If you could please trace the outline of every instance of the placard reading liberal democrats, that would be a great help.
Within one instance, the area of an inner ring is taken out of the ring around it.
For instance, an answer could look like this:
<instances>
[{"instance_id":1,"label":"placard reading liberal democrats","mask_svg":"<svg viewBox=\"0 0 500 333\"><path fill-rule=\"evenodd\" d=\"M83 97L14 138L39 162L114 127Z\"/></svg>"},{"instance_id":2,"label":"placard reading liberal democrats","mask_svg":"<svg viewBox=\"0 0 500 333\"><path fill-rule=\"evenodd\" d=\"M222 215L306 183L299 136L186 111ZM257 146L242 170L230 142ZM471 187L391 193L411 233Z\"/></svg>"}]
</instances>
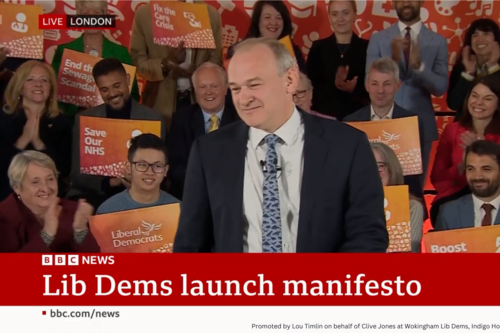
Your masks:
<instances>
[{"instance_id":1,"label":"placard reading liberal democrats","mask_svg":"<svg viewBox=\"0 0 500 333\"><path fill-rule=\"evenodd\" d=\"M402 118L379 121L357 122L348 122L348 124L366 133L370 142L380 142L385 144L392 148L397 155L403 169L403 175L417 175L422 173L422 161L418 123L418 117L412 117Z\"/></svg>"},{"instance_id":2,"label":"placard reading liberal democrats","mask_svg":"<svg viewBox=\"0 0 500 333\"><path fill-rule=\"evenodd\" d=\"M44 45L43 40L43 31L39 29L38 22L39 16L43 14L43 7L40 5L27 5L9 4L0 2L0 47L4 47L10 50L10 57L34 59L44 59L43 50Z\"/></svg>"},{"instance_id":3,"label":"placard reading liberal democrats","mask_svg":"<svg viewBox=\"0 0 500 333\"><path fill-rule=\"evenodd\" d=\"M103 101L93 78L92 73L93 66L102 59L85 53L78 52L73 50L65 49L62 56L60 68L58 74L58 93L57 97L58 101L88 108L103 104ZM123 64L127 73L130 77L129 88L131 91L136 71L136 67L125 64Z\"/></svg>"},{"instance_id":4,"label":"placard reading liberal democrats","mask_svg":"<svg viewBox=\"0 0 500 333\"><path fill-rule=\"evenodd\" d=\"M384 201L384 206L386 217L386 225L389 236L389 247L387 252L410 252L411 250L410 216L409 195L409 191L408 186L404 185L399 186L388 186L384 187L385 200Z\"/></svg>"},{"instance_id":5,"label":"placard reading liberal democrats","mask_svg":"<svg viewBox=\"0 0 500 333\"><path fill-rule=\"evenodd\" d=\"M216 45L209 17L207 5L203 4L195 4L178 1L150 1L151 15L153 26L153 39L155 44L177 47L182 40L185 48L215 49Z\"/></svg>"},{"instance_id":6,"label":"placard reading liberal democrats","mask_svg":"<svg viewBox=\"0 0 500 333\"><path fill-rule=\"evenodd\" d=\"M100 248L102 253L173 253L174 240L178 225L180 213L180 204L172 204L152 207L109 214L97 215L90 218L90 229Z\"/></svg>"},{"instance_id":7,"label":"placard reading liberal democrats","mask_svg":"<svg viewBox=\"0 0 500 333\"><path fill-rule=\"evenodd\" d=\"M468 228L443 231L430 232L424 235L424 241L427 253L500 253L500 225L482 227Z\"/></svg>"},{"instance_id":8,"label":"placard reading liberal democrats","mask_svg":"<svg viewBox=\"0 0 500 333\"><path fill-rule=\"evenodd\" d=\"M79 147L80 151L80 173L87 174L114 177L123 177L123 168L126 161L131 138L135 137L144 133L151 133L161 137L161 121L131 120L112 119L96 117L80 117L80 143Z\"/></svg>"}]
</instances>

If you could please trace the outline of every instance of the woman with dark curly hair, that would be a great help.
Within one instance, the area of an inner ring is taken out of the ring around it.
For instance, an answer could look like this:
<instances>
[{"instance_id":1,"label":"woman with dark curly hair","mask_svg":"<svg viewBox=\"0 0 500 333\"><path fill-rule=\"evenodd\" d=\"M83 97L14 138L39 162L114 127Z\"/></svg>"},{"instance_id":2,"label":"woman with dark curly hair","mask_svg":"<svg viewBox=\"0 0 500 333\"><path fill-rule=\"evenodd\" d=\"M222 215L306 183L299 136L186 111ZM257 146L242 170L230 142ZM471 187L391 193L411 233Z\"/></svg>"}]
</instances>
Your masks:
<instances>
[{"instance_id":1,"label":"woman with dark curly hair","mask_svg":"<svg viewBox=\"0 0 500 333\"><path fill-rule=\"evenodd\" d=\"M500 58L500 29L496 22L490 19L484 18L472 22L466 34L462 52L452 70L449 81L449 85L447 95L447 102L450 109L456 111L455 121L459 120L463 114L463 110L465 98L473 83L474 79L490 75L500 77L500 68L499 64Z\"/></svg>"}]
</instances>

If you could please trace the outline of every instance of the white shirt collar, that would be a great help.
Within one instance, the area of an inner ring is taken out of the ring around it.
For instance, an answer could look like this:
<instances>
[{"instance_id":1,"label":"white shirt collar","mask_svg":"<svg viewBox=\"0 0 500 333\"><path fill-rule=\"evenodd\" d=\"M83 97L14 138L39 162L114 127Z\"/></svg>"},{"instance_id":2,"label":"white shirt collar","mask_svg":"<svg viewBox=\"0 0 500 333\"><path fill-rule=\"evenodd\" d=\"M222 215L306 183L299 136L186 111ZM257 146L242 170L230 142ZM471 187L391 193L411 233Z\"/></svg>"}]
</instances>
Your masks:
<instances>
[{"instance_id":1,"label":"white shirt collar","mask_svg":"<svg viewBox=\"0 0 500 333\"><path fill-rule=\"evenodd\" d=\"M492 205L495 209L497 211L499 210L500 204L500 195L498 196L490 202L486 202L477 197L473 194L472 197L475 210L481 210L483 204L488 203Z\"/></svg>"},{"instance_id":2,"label":"white shirt collar","mask_svg":"<svg viewBox=\"0 0 500 333\"><path fill-rule=\"evenodd\" d=\"M393 118L394 104L393 104L391 108L387 114L387 115L381 118L375 113L372 105L370 105L371 115L371 120L389 120Z\"/></svg>"},{"instance_id":3,"label":"white shirt collar","mask_svg":"<svg viewBox=\"0 0 500 333\"><path fill-rule=\"evenodd\" d=\"M298 137L300 127L302 123L301 115L300 114L296 107L294 107L294 110L291 116L274 134L278 136L286 145L290 145L294 144ZM250 127L249 134L249 139L253 148L257 149L264 139L269 133L263 130L252 127Z\"/></svg>"},{"instance_id":4,"label":"white shirt collar","mask_svg":"<svg viewBox=\"0 0 500 333\"><path fill-rule=\"evenodd\" d=\"M418 35L421 29L423 24L421 20L410 26L410 27L413 33L415 33L415 35ZM408 26L400 21L398 21L398 26L400 30L401 33L405 32L405 30L407 27Z\"/></svg>"}]
</instances>

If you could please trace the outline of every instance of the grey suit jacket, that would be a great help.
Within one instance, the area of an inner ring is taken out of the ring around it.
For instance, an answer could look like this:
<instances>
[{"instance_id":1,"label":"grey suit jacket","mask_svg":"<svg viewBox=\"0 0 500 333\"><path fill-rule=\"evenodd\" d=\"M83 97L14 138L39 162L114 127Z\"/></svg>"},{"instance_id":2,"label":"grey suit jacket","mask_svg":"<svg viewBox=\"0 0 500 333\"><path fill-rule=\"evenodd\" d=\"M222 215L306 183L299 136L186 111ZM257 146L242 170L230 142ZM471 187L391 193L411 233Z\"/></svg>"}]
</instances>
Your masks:
<instances>
[{"instance_id":1,"label":"grey suit jacket","mask_svg":"<svg viewBox=\"0 0 500 333\"><path fill-rule=\"evenodd\" d=\"M68 196L76 195L89 192L102 194L102 182L105 177L92 175L80 174L80 151L79 147L80 127L80 116L98 117L105 118L106 116L106 108L105 103L96 107L84 111L78 114L75 119L75 124L73 130L72 155L72 166L70 178L71 182L71 188L68 194ZM167 136L164 118L160 112L140 104L139 105L134 99L132 102L131 119L138 120L157 120L161 121L161 137L165 141Z\"/></svg>"},{"instance_id":2,"label":"grey suit jacket","mask_svg":"<svg viewBox=\"0 0 500 333\"><path fill-rule=\"evenodd\" d=\"M418 37L418 43L420 47L420 53L421 61L425 66L424 70L420 73L412 69L407 70L403 53L401 55L401 63L399 64L400 78L403 84L395 96L395 102L404 108L418 115L422 120L425 128L424 132L426 141L433 141L438 140L438 134L434 110L432 102L432 95L440 97L446 92L448 84L448 48L446 39L440 35L433 32L423 25ZM367 52L366 72L368 73L370 67L373 61L383 57L387 57L391 58L391 42L395 36L402 36L397 23L394 25L371 36Z\"/></svg>"},{"instance_id":3,"label":"grey suit jacket","mask_svg":"<svg viewBox=\"0 0 500 333\"><path fill-rule=\"evenodd\" d=\"M474 227L475 214L473 201L471 193L458 199L447 203L441 206L440 210L434 230L439 231L449 230ZM493 225L500 225L500 214L497 214Z\"/></svg>"}]
</instances>

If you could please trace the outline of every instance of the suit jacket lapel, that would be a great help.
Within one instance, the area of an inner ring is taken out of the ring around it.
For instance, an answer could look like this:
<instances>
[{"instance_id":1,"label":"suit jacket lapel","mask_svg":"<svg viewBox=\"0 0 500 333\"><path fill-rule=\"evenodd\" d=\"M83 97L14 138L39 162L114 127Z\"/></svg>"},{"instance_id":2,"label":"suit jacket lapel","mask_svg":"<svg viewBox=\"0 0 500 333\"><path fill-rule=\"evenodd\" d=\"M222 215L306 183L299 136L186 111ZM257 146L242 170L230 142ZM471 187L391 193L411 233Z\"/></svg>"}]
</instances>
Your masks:
<instances>
[{"instance_id":1,"label":"suit jacket lapel","mask_svg":"<svg viewBox=\"0 0 500 333\"><path fill-rule=\"evenodd\" d=\"M497 212L497 214L493 224L496 225L500 225L500 212Z\"/></svg>"},{"instance_id":2,"label":"suit jacket lapel","mask_svg":"<svg viewBox=\"0 0 500 333\"><path fill-rule=\"evenodd\" d=\"M461 223L461 227L465 228L469 228L474 227L475 223L475 217L473 200L471 195L467 195L459 199L461 203L459 206L459 215L458 217Z\"/></svg>"},{"instance_id":3,"label":"suit jacket lapel","mask_svg":"<svg viewBox=\"0 0 500 333\"><path fill-rule=\"evenodd\" d=\"M300 207L297 246L297 252L307 252L308 247L311 240L309 236L311 229L313 212L315 208L315 204L325 194L318 190L318 186L322 181L322 175L324 175L325 161L328 155L329 149L328 144L322 140L323 130L319 119L314 119L313 116L301 111L301 114L304 126L304 141L303 156L304 164L303 169Z\"/></svg>"},{"instance_id":4,"label":"suit jacket lapel","mask_svg":"<svg viewBox=\"0 0 500 333\"><path fill-rule=\"evenodd\" d=\"M218 164L221 170L220 174L225 175L222 179L224 185L219 188L223 189L222 194L222 206L224 211L221 223L225 224L222 228L224 231L227 243L227 252L243 252L243 199L244 183L245 163L246 159L248 135L249 128L245 123L241 122L233 127L234 133L234 137L223 142L218 156L223 163Z\"/></svg>"},{"instance_id":5,"label":"suit jacket lapel","mask_svg":"<svg viewBox=\"0 0 500 333\"><path fill-rule=\"evenodd\" d=\"M432 43L432 40L434 36L428 28L422 23L422 26L420 32L418 36L418 44L420 55L421 60L423 63L423 59L426 51L427 46ZM431 65L433 64L428 64Z\"/></svg>"},{"instance_id":6,"label":"suit jacket lapel","mask_svg":"<svg viewBox=\"0 0 500 333\"><path fill-rule=\"evenodd\" d=\"M224 111L222 115L222 119L220 121L220 127L222 127L228 125L233 122L235 112L236 112L232 106L226 104Z\"/></svg>"},{"instance_id":7,"label":"suit jacket lapel","mask_svg":"<svg viewBox=\"0 0 500 333\"><path fill-rule=\"evenodd\" d=\"M193 139L194 140L201 136L205 134L205 122L201 108L199 106L195 106L193 110L191 126L192 127Z\"/></svg>"}]
</instances>

